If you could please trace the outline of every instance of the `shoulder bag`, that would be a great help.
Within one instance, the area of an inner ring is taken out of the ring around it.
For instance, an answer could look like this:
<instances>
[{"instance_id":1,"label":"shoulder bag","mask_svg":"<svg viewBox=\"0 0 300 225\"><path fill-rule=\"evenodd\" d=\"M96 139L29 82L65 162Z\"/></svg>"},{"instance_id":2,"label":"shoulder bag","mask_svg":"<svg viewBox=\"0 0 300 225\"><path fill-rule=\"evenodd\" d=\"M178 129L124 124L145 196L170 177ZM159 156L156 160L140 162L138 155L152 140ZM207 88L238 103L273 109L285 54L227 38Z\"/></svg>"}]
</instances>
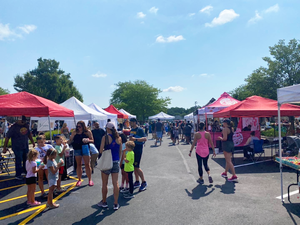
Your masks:
<instances>
[{"instance_id":1,"label":"shoulder bag","mask_svg":"<svg viewBox=\"0 0 300 225\"><path fill-rule=\"evenodd\" d=\"M111 149L106 149L108 150L104 150L100 158L99 162L99 166L98 166L101 171L104 171L112 169L113 165ZM109 142L107 134L105 137L105 144L106 146Z\"/></svg>"}]
</instances>

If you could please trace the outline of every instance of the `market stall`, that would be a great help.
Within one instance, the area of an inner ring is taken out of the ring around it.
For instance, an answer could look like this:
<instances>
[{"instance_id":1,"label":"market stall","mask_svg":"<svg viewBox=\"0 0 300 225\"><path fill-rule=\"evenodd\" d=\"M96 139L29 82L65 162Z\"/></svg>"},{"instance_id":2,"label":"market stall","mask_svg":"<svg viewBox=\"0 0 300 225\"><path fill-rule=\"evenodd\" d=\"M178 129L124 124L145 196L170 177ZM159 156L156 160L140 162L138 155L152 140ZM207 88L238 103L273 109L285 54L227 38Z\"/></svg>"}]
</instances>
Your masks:
<instances>
[{"instance_id":1,"label":"market stall","mask_svg":"<svg viewBox=\"0 0 300 225\"><path fill-rule=\"evenodd\" d=\"M124 114L127 115L128 115L129 119L132 118L136 118L136 115L133 115L123 109L120 109L119 111Z\"/></svg>"},{"instance_id":2,"label":"market stall","mask_svg":"<svg viewBox=\"0 0 300 225\"><path fill-rule=\"evenodd\" d=\"M150 116L149 119L154 120L160 119L163 120L171 120L175 119L175 117L167 114L163 112L161 112L153 116Z\"/></svg>"},{"instance_id":3,"label":"market stall","mask_svg":"<svg viewBox=\"0 0 300 225\"><path fill-rule=\"evenodd\" d=\"M118 124L117 119L117 115L115 114L110 113L106 111L97 105L93 103L89 105L87 105L91 108L107 116L107 119L110 119L111 121L115 126L116 128Z\"/></svg>"},{"instance_id":4,"label":"market stall","mask_svg":"<svg viewBox=\"0 0 300 225\"><path fill-rule=\"evenodd\" d=\"M125 114L116 109L113 105L111 105L105 109L104 110L110 113L115 114L116 114L118 119L127 119L129 118L128 115Z\"/></svg>"}]
</instances>

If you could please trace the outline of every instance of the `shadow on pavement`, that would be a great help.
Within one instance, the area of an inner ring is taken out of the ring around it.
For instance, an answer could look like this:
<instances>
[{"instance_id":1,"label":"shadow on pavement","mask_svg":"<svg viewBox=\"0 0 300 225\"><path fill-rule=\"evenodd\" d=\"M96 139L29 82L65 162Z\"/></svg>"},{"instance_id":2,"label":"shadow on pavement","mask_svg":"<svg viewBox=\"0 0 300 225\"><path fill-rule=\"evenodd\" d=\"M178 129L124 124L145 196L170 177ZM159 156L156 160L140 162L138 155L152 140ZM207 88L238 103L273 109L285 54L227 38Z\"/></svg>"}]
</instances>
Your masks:
<instances>
[{"instance_id":1,"label":"shadow on pavement","mask_svg":"<svg viewBox=\"0 0 300 225\"><path fill-rule=\"evenodd\" d=\"M215 189L216 188L213 188L209 191L207 193L208 188L210 188L214 185L202 185L200 184L196 186L192 191L192 194L189 190L185 189L185 190L189 197L190 197L194 200L197 200L201 198L201 197L205 197L212 193Z\"/></svg>"},{"instance_id":2,"label":"shadow on pavement","mask_svg":"<svg viewBox=\"0 0 300 225\"><path fill-rule=\"evenodd\" d=\"M221 193L228 194L235 194L235 182L229 182L226 178L226 180L225 184L221 185L215 185L216 188L219 188Z\"/></svg>"},{"instance_id":3,"label":"shadow on pavement","mask_svg":"<svg viewBox=\"0 0 300 225\"><path fill-rule=\"evenodd\" d=\"M296 225L297 223L294 218L294 216L296 216L300 218L300 203L283 203L283 206L286 208L287 212L289 215L294 224Z\"/></svg>"}]
</instances>

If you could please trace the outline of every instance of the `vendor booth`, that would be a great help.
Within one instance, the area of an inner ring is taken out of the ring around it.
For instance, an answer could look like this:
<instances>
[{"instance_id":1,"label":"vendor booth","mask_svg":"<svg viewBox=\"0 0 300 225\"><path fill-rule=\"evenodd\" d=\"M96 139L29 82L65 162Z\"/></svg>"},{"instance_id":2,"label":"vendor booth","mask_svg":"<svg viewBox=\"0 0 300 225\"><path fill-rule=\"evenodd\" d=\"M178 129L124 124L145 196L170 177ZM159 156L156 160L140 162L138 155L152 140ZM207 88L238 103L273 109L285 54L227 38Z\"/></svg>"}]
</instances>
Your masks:
<instances>
[{"instance_id":1,"label":"vendor booth","mask_svg":"<svg viewBox=\"0 0 300 225\"><path fill-rule=\"evenodd\" d=\"M89 105L87 105L91 108L107 116L107 119L110 119L111 121L115 126L116 128L118 124L117 119L117 115L115 114L110 113L106 111L97 105L93 103Z\"/></svg>"},{"instance_id":2,"label":"vendor booth","mask_svg":"<svg viewBox=\"0 0 300 225\"><path fill-rule=\"evenodd\" d=\"M175 117L167 114L163 112L161 112L153 116L150 116L149 119L154 120L160 119L163 120L171 120L175 119Z\"/></svg>"},{"instance_id":3,"label":"vendor booth","mask_svg":"<svg viewBox=\"0 0 300 225\"><path fill-rule=\"evenodd\" d=\"M111 105L105 109L104 110L110 113L115 114L116 114L118 119L128 119L129 117L129 116L123 113L118 110L112 105Z\"/></svg>"},{"instance_id":4,"label":"vendor booth","mask_svg":"<svg viewBox=\"0 0 300 225\"><path fill-rule=\"evenodd\" d=\"M119 111L124 114L127 115L128 115L129 119L132 118L136 118L136 115L133 115L123 109L120 109Z\"/></svg>"},{"instance_id":5,"label":"vendor booth","mask_svg":"<svg viewBox=\"0 0 300 225\"><path fill-rule=\"evenodd\" d=\"M281 116L282 116L286 115L286 107L288 106L292 106L294 105L286 104L284 103L295 103L299 104L300 102L300 84L292 86L277 89L278 109L277 114L278 112L279 140L279 158L278 160L280 164L281 184L281 201L283 201L283 183L282 170L282 166L285 165L295 169L297 172L297 182L293 184L290 184L288 188L288 198L289 196L289 188L292 186L298 186L299 178L300 165L299 164L298 158L288 159L284 159L283 161L282 155L281 134ZM300 114L298 113L296 109L300 106L294 106L292 109L289 114L292 114L294 116L299 116Z\"/></svg>"}]
</instances>

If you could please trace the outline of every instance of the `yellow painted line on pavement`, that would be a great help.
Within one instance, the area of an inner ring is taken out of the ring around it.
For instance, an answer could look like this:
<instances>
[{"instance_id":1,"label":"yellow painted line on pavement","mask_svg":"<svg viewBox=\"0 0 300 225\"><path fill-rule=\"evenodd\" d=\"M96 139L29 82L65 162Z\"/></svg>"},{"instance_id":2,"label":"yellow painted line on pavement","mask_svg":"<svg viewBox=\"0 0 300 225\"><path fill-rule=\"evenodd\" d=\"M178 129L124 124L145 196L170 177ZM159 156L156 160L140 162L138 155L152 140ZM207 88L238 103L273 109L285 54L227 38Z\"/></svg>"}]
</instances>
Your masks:
<instances>
[{"instance_id":1,"label":"yellow painted line on pavement","mask_svg":"<svg viewBox=\"0 0 300 225\"><path fill-rule=\"evenodd\" d=\"M5 179L4 180L0 180L0 182L8 181L11 180L15 180L15 177L11 178Z\"/></svg>"},{"instance_id":2,"label":"yellow painted line on pavement","mask_svg":"<svg viewBox=\"0 0 300 225\"><path fill-rule=\"evenodd\" d=\"M40 213L46 208L46 205L44 205L33 214L20 223L18 224L21 225L28 223L30 221ZM69 189L62 193L53 200L54 203L62 197L69 192L74 188L76 184L74 183Z\"/></svg>"},{"instance_id":3,"label":"yellow painted line on pavement","mask_svg":"<svg viewBox=\"0 0 300 225\"><path fill-rule=\"evenodd\" d=\"M74 180L77 180L78 182L79 179L75 177L71 176L68 177ZM83 181L83 180L82 179L82 181Z\"/></svg>"},{"instance_id":4,"label":"yellow painted line on pavement","mask_svg":"<svg viewBox=\"0 0 300 225\"><path fill-rule=\"evenodd\" d=\"M1 191L7 190L19 187L27 185L25 184L21 184L19 185L13 186L1 189L0 190Z\"/></svg>"},{"instance_id":5,"label":"yellow painted line on pavement","mask_svg":"<svg viewBox=\"0 0 300 225\"><path fill-rule=\"evenodd\" d=\"M0 176L5 175L9 175L7 174L9 173L1 173ZM15 173L15 171L11 172L9 174L16 174Z\"/></svg>"},{"instance_id":6,"label":"yellow painted line on pavement","mask_svg":"<svg viewBox=\"0 0 300 225\"><path fill-rule=\"evenodd\" d=\"M3 203L19 199L27 197L27 195L23 195L21 196L20 196L4 200L0 201L0 204ZM70 186L74 184L76 185L76 182L74 182L72 183L67 184L61 186L64 187ZM41 193L41 191L37 191L39 192L35 192L35 195ZM45 192L49 191L49 189L46 189Z\"/></svg>"},{"instance_id":7,"label":"yellow painted line on pavement","mask_svg":"<svg viewBox=\"0 0 300 225\"><path fill-rule=\"evenodd\" d=\"M25 210L23 210L19 212L15 213L2 217L0 217L0 221L6 219L16 216L29 212L33 211L40 208L42 206L36 206L38 207L29 208Z\"/></svg>"}]
</instances>

